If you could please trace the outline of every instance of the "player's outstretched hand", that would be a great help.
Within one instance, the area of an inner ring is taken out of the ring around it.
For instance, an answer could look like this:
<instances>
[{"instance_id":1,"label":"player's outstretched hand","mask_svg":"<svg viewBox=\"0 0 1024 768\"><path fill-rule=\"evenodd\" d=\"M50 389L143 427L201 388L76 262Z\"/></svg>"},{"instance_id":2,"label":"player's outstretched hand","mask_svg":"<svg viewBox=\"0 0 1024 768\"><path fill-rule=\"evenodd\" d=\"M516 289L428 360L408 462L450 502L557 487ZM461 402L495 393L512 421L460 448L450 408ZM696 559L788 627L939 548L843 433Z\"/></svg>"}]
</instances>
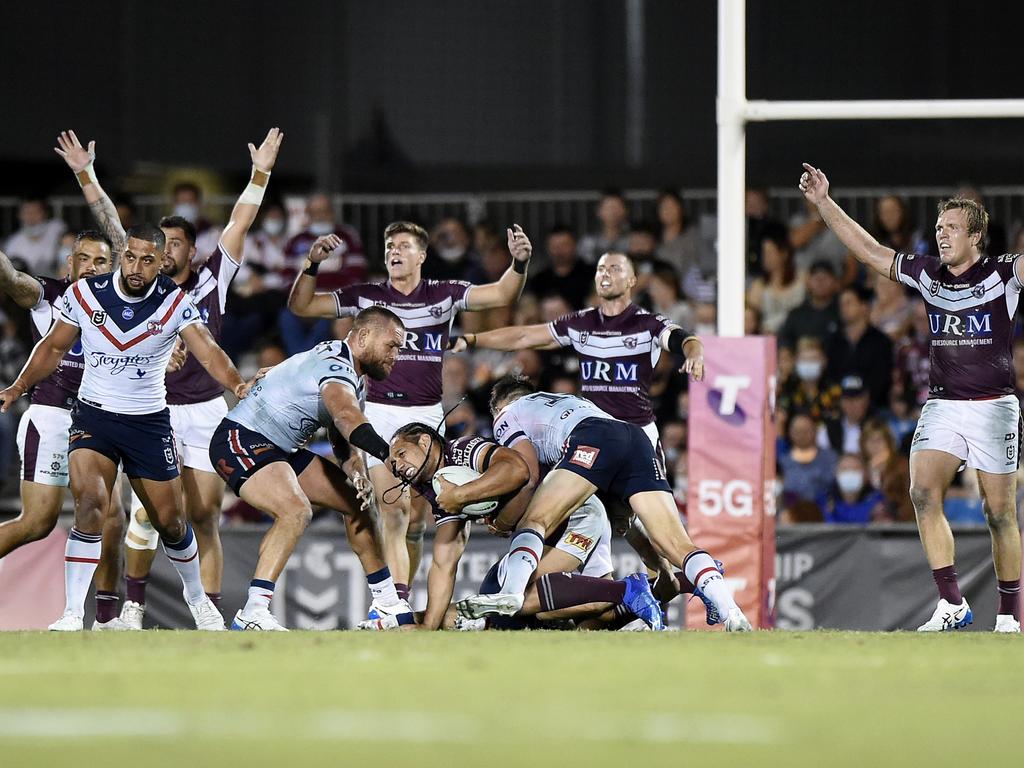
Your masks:
<instances>
[{"instance_id":1,"label":"player's outstretched hand","mask_svg":"<svg viewBox=\"0 0 1024 768\"><path fill-rule=\"evenodd\" d=\"M827 199L829 188L829 181L822 171L806 163L803 163L804 172L801 176L798 185L800 190L804 195L807 200L816 205L819 205Z\"/></svg>"},{"instance_id":2,"label":"player's outstretched hand","mask_svg":"<svg viewBox=\"0 0 1024 768\"><path fill-rule=\"evenodd\" d=\"M16 384L12 385L0 392L0 413L6 413L16 400L18 400L26 391Z\"/></svg>"},{"instance_id":3,"label":"player's outstretched hand","mask_svg":"<svg viewBox=\"0 0 1024 768\"><path fill-rule=\"evenodd\" d=\"M469 348L464 336L460 336L449 339L449 350L455 353L467 352Z\"/></svg>"},{"instance_id":4,"label":"player's outstretched hand","mask_svg":"<svg viewBox=\"0 0 1024 768\"><path fill-rule=\"evenodd\" d=\"M318 263L324 260L336 249L343 243L341 237L335 234L329 234L317 238L310 250L308 257L311 262Z\"/></svg>"},{"instance_id":5,"label":"player's outstretched hand","mask_svg":"<svg viewBox=\"0 0 1024 768\"><path fill-rule=\"evenodd\" d=\"M686 356L685 361L679 372L687 374L695 381L701 381L704 377L704 366L703 345L701 344L692 352Z\"/></svg>"},{"instance_id":6,"label":"player's outstretched hand","mask_svg":"<svg viewBox=\"0 0 1024 768\"><path fill-rule=\"evenodd\" d=\"M255 382L255 378L249 381L243 382L235 388L234 393L237 399L242 400L248 395Z\"/></svg>"},{"instance_id":7,"label":"player's outstretched hand","mask_svg":"<svg viewBox=\"0 0 1024 768\"><path fill-rule=\"evenodd\" d=\"M532 253L532 245L529 239L519 224L514 224L511 228L507 229L508 247L511 254L516 261L525 262L530 260Z\"/></svg>"},{"instance_id":8,"label":"player's outstretched hand","mask_svg":"<svg viewBox=\"0 0 1024 768\"><path fill-rule=\"evenodd\" d=\"M186 361L188 354L187 349L183 341L179 338L176 342L171 354L169 361L166 368L166 373L172 373L181 369Z\"/></svg>"},{"instance_id":9,"label":"player's outstretched hand","mask_svg":"<svg viewBox=\"0 0 1024 768\"><path fill-rule=\"evenodd\" d=\"M81 143L73 130L62 131L57 138L58 147L53 148L55 152L63 158L73 172L77 173L83 170L95 160L95 141L90 141L86 150Z\"/></svg>"},{"instance_id":10,"label":"player's outstretched hand","mask_svg":"<svg viewBox=\"0 0 1024 768\"><path fill-rule=\"evenodd\" d=\"M270 129L266 137L258 148L250 142L248 146L253 164L259 170L267 172L271 171L275 163L284 135L279 128L275 127Z\"/></svg>"}]
</instances>

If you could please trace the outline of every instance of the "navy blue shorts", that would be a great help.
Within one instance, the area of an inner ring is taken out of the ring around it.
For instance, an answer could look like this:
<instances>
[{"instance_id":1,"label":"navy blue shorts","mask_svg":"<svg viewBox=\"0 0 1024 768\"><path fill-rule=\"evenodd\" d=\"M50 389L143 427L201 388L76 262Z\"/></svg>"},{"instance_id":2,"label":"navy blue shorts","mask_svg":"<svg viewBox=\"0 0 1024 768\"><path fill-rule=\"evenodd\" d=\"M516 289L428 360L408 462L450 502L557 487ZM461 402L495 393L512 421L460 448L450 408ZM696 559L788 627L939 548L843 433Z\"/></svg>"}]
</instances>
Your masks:
<instances>
[{"instance_id":1,"label":"navy blue shorts","mask_svg":"<svg viewBox=\"0 0 1024 768\"><path fill-rule=\"evenodd\" d=\"M651 491L671 492L663 468L647 435L639 426L615 420L588 417L574 428L567 441L562 457L554 468L568 470L583 477L603 491L609 492L627 501L636 493Z\"/></svg>"},{"instance_id":2,"label":"navy blue shorts","mask_svg":"<svg viewBox=\"0 0 1024 768\"><path fill-rule=\"evenodd\" d=\"M116 464L120 462L127 477L163 481L172 480L179 476L178 459L168 408L153 414L137 415L117 414L94 407L78 400L71 411L72 422L69 432L69 453L79 449L93 450L107 457Z\"/></svg>"},{"instance_id":3,"label":"navy blue shorts","mask_svg":"<svg viewBox=\"0 0 1024 768\"><path fill-rule=\"evenodd\" d=\"M282 450L266 437L224 417L212 436L209 451L211 462L218 473L237 496L241 487L256 471L267 464L282 461L291 465L297 476L318 456L307 449L300 449L293 453Z\"/></svg>"}]
</instances>

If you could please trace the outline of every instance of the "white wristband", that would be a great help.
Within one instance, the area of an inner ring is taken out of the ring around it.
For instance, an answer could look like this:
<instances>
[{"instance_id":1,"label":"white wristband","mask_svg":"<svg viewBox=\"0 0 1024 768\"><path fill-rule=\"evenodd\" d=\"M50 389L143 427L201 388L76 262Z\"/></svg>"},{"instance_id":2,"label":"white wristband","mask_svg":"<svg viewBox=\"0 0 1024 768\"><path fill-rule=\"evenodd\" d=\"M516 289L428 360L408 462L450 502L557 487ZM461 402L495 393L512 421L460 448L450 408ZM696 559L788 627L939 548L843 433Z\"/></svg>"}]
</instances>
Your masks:
<instances>
[{"instance_id":1,"label":"white wristband","mask_svg":"<svg viewBox=\"0 0 1024 768\"><path fill-rule=\"evenodd\" d=\"M76 179L82 188L88 184L98 184L98 182L94 169L93 163L91 161L86 167L76 173Z\"/></svg>"},{"instance_id":2,"label":"white wristband","mask_svg":"<svg viewBox=\"0 0 1024 768\"><path fill-rule=\"evenodd\" d=\"M241 204L249 204L259 206L263 201L270 172L259 169L254 166L251 178L249 183L241 195L238 202Z\"/></svg>"}]
</instances>

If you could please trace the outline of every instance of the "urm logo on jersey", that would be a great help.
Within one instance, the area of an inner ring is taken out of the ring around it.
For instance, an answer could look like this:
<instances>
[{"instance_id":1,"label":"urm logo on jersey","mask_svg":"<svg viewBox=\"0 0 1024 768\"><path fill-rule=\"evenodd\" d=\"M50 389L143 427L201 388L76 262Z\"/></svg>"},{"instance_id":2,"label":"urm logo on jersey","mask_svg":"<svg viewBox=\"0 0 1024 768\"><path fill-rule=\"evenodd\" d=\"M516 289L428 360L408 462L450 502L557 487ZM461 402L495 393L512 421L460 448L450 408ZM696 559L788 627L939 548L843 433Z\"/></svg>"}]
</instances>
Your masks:
<instances>
[{"instance_id":1,"label":"urm logo on jersey","mask_svg":"<svg viewBox=\"0 0 1024 768\"><path fill-rule=\"evenodd\" d=\"M419 334L406 330L405 335L405 341L402 348L414 351L435 352L442 353L442 333L427 333Z\"/></svg>"},{"instance_id":2,"label":"urm logo on jersey","mask_svg":"<svg viewBox=\"0 0 1024 768\"><path fill-rule=\"evenodd\" d=\"M935 335L964 337L987 336L992 335L991 316L990 312L968 314L963 316L948 313L928 312L931 333Z\"/></svg>"},{"instance_id":3,"label":"urm logo on jersey","mask_svg":"<svg viewBox=\"0 0 1024 768\"><path fill-rule=\"evenodd\" d=\"M638 363L612 363L601 361L582 361L580 370L583 381L601 381L609 383L637 383L638 377Z\"/></svg>"}]
</instances>

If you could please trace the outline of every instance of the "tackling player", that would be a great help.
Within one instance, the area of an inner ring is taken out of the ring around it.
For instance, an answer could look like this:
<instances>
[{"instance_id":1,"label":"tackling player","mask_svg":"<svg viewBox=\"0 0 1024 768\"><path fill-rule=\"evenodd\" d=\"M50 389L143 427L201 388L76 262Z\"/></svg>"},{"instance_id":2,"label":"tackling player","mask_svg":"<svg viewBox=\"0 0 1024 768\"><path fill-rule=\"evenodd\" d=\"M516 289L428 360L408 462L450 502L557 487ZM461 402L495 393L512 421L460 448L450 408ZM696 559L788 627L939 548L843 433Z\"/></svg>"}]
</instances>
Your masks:
<instances>
[{"instance_id":1,"label":"tackling player","mask_svg":"<svg viewBox=\"0 0 1024 768\"><path fill-rule=\"evenodd\" d=\"M327 292L316 292L316 273L326 254L312 252L304 270L297 276L287 303L291 311L302 317L348 317L371 305L386 306L401 318L406 328L405 344L391 375L384 381L369 383L365 416L384 439L389 440L397 428L413 421L435 424L442 420L442 361L456 312L481 310L510 305L518 299L524 287L533 246L518 224L506 232L513 263L497 282L475 286L463 281L422 279L422 267L427 255L428 234L421 226L408 222L393 222L383 231L388 281L362 284ZM407 597L409 580L415 575L421 553L426 506L419 498L413 501L407 491L390 504L382 495L394 482L389 468L372 455L368 457L369 472L379 501L383 527L385 555L403 597Z\"/></svg>"},{"instance_id":2,"label":"tackling player","mask_svg":"<svg viewBox=\"0 0 1024 768\"><path fill-rule=\"evenodd\" d=\"M405 336L401 321L386 308L372 307L360 311L346 340L325 342L276 366L254 386L249 396L228 413L215 432L209 448L210 459L223 479L246 502L274 518L274 523L261 542L257 564L245 606L236 613L231 628L241 630L287 631L269 610L276 581L312 516L311 503L342 511L350 545L364 567L377 612L393 615L400 624L413 622L409 604L398 596L389 570L383 560L372 510L372 494L361 449L385 459L388 445L376 434L363 415L364 375L378 381L390 374ZM336 429L350 444L342 469L305 448L305 444L323 426ZM317 239L312 250L329 253L337 247L336 234Z\"/></svg>"},{"instance_id":3,"label":"tackling player","mask_svg":"<svg viewBox=\"0 0 1024 768\"><path fill-rule=\"evenodd\" d=\"M75 502L75 522L69 536L65 555L66 611L49 629L72 632L83 628L84 601L100 557L102 526L111 513L110 497L120 462L160 534L164 549L183 581L185 598L199 629L224 630L223 620L202 588L195 536L182 510L178 462L165 399L164 373L178 336L216 380L242 398L251 386L243 381L225 353L214 342L192 300L159 270L164 261L165 235L159 228L142 224L129 230L117 273L88 277L73 283L61 298L61 314L35 348L15 382L0 394L3 410L54 370L80 339L85 368L72 416L69 451L70 483Z\"/></svg>"},{"instance_id":4,"label":"tackling player","mask_svg":"<svg viewBox=\"0 0 1024 768\"><path fill-rule=\"evenodd\" d=\"M167 401L178 454L180 458L185 511L193 526L199 548L204 589L215 604L219 605L224 557L219 536L219 518L224 486L209 461L208 450L213 432L228 410L220 386L193 356L188 356L180 369L166 376ZM196 270L191 267L196 255L196 226L181 216L165 216L159 224L168 241L162 270L193 300L213 338L219 340L230 284L242 263L244 240L256 217L285 134L273 127L259 147L248 144L252 165L250 181L235 204L215 250ZM132 629L141 629L145 606L145 588L159 538L138 498L133 496L125 559L126 597L120 618ZM126 237L114 205L99 184L94 171L95 141L84 149L73 130L59 135L57 152L75 173L95 218L118 251ZM104 558L120 555L120 546L105 548Z\"/></svg>"},{"instance_id":5,"label":"tackling player","mask_svg":"<svg viewBox=\"0 0 1024 768\"><path fill-rule=\"evenodd\" d=\"M683 572L684 576L713 604L727 631L749 631L752 627L735 602L713 558L693 544L682 525L669 487L649 439L638 426L615 419L587 400L575 396L538 392L523 378L507 376L496 383L490 396L495 438L505 447L528 441L541 463L555 466L532 498L510 546L506 575L499 593L474 595L458 602L459 613L475 619L490 614L512 615L523 606L525 589L537 568L546 535L600 489L625 500L644 525L658 553Z\"/></svg>"},{"instance_id":6,"label":"tackling player","mask_svg":"<svg viewBox=\"0 0 1024 768\"><path fill-rule=\"evenodd\" d=\"M939 257L899 253L877 242L829 197L829 181L821 170L806 164L798 184L806 199L815 205L826 224L858 260L885 277L921 292L930 321L930 390L911 443L909 492L915 508L920 536L940 596L935 611L918 631L956 630L973 622L972 610L961 594L954 565L954 539L943 511L944 495L957 471L965 465L976 469L990 533L999 597L995 632L1020 632L1021 539L1016 516L1016 476L1020 438L1020 408L1016 397L1011 345L1024 272L1024 259L1018 254L987 256L983 254L988 217L982 205L972 200L957 197L939 202L935 231Z\"/></svg>"}]
</instances>

